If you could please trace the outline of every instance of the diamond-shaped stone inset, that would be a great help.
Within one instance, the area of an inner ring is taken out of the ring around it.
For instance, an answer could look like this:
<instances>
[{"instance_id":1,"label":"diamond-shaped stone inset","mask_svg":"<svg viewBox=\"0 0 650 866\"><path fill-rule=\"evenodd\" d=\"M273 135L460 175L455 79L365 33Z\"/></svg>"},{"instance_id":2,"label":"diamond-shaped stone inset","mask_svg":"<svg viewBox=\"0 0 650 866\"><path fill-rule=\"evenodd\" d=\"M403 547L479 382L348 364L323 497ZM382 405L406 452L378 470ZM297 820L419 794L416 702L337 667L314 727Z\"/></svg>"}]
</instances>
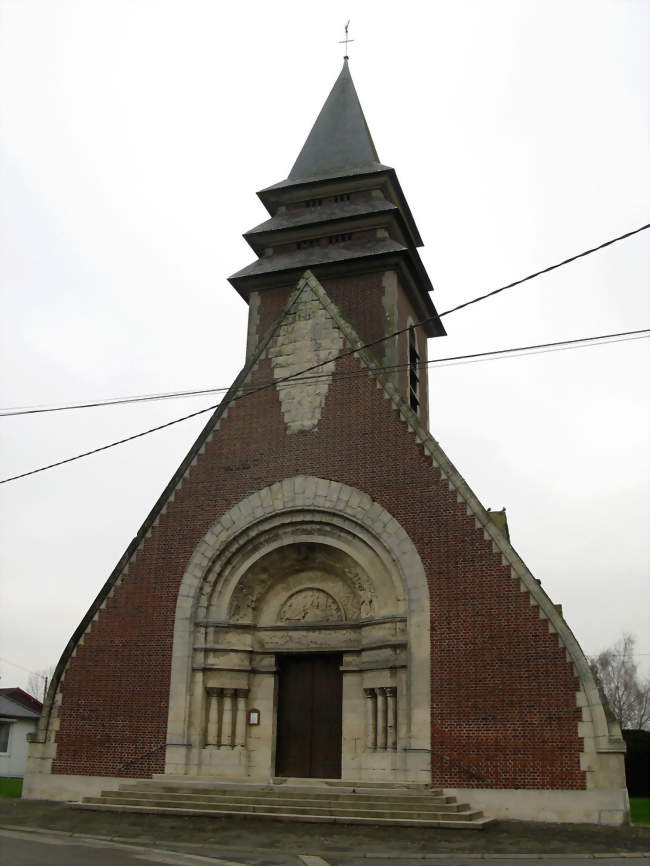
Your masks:
<instances>
[{"instance_id":1,"label":"diamond-shaped stone inset","mask_svg":"<svg viewBox=\"0 0 650 866\"><path fill-rule=\"evenodd\" d=\"M288 433L307 432L317 427L335 367L335 362L328 363L308 374L306 378L286 382L278 381L321 363L340 354L344 342L342 333L314 293L309 284L305 284L294 305L285 317L272 341L268 353L271 360L281 402L282 410Z\"/></svg>"}]
</instances>

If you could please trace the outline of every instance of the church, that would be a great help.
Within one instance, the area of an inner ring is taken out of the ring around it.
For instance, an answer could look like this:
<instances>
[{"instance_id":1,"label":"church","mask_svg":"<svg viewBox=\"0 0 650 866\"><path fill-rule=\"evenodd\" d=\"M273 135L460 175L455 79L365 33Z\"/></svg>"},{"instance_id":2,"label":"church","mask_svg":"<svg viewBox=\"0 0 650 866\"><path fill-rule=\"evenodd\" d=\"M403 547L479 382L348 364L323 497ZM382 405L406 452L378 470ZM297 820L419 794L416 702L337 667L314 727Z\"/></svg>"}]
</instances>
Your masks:
<instances>
[{"instance_id":1,"label":"church","mask_svg":"<svg viewBox=\"0 0 650 866\"><path fill-rule=\"evenodd\" d=\"M270 216L244 235L256 259L229 279L249 308L245 366L161 495L73 635L55 671L38 730L32 739L24 797L73 800L131 780L223 780L262 784L274 780L335 780L369 786L390 783L441 789L496 818L621 823L628 817L621 732L603 703L585 656L565 620L511 545L504 514L487 511L428 430L427 340L446 334L431 298L432 286L418 253L422 240L394 169L380 163L346 61L287 178L257 193Z\"/></svg>"}]
</instances>

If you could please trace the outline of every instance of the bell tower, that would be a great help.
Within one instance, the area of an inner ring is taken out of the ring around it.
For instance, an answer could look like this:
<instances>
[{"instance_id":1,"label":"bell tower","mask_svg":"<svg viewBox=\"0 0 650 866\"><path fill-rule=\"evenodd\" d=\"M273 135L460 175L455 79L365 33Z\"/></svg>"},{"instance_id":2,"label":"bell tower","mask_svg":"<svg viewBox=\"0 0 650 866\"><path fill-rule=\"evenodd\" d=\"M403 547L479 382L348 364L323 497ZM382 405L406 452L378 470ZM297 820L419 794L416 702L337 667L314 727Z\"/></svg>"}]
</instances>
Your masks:
<instances>
[{"instance_id":1,"label":"bell tower","mask_svg":"<svg viewBox=\"0 0 650 866\"><path fill-rule=\"evenodd\" d=\"M268 330L305 270L311 271L348 322L366 344L383 339L398 330L408 329L398 336L379 343L371 349L378 363L387 369L389 378L422 422L427 425L428 405L426 373L427 338L446 334L430 298L433 288L416 249L423 243L394 170L379 161L346 61L287 178L257 193L271 217L243 235L258 259L229 278L231 283L249 305L247 358L252 354L260 337ZM412 326L426 319L426 324L417 328Z\"/></svg>"}]
</instances>

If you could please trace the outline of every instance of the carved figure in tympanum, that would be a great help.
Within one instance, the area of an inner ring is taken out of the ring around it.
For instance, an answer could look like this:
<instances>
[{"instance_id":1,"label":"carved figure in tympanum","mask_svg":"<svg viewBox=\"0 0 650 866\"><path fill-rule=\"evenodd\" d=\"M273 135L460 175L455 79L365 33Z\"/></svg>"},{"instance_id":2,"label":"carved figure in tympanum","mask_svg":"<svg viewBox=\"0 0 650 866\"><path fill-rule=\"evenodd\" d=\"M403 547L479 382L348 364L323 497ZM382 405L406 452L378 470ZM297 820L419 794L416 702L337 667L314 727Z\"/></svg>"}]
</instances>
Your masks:
<instances>
[{"instance_id":1,"label":"carved figure in tympanum","mask_svg":"<svg viewBox=\"0 0 650 866\"><path fill-rule=\"evenodd\" d=\"M285 601L280 610L278 616L279 622L293 623L332 622L344 621L344 616L339 604L330 594L316 588L307 588L294 593Z\"/></svg>"}]
</instances>

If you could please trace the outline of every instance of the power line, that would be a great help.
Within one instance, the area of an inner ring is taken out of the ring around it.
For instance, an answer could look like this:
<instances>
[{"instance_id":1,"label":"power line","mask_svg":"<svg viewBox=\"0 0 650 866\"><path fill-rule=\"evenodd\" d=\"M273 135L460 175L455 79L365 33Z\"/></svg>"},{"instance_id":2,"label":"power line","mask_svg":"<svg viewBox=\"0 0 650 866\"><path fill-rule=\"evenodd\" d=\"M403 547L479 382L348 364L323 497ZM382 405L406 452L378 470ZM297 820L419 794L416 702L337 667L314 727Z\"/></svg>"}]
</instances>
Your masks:
<instances>
[{"instance_id":1,"label":"power line","mask_svg":"<svg viewBox=\"0 0 650 866\"><path fill-rule=\"evenodd\" d=\"M411 327L420 327L433 321L493 296L598 251L650 228L649 223L598 245L499 288L486 293L417 323ZM102 406L167 399L190 396L199 396L210 393L225 392L228 388L221 388L143 395L133 397L109 399L102 401L56 407L37 408L31 407L25 408L17 407L0 410L0 417L28 414L35 414L83 408L93 408ZM363 346L330 360L336 360L366 348L370 348L409 330L409 326Z\"/></svg>"},{"instance_id":2,"label":"power line","mask_svg":"<svg viewBox=\"0 0 650 866\"><path fill-rule=\"evenodd\" d=\"M9 660L3 657L0 657L0 662L3 662L23 671L34 675L46 680L49 678L44 675Z\"/></svg>"},{"instance_id":3,"label":"power line","mask_svg":"<svg viewBox=\"0 0 650 866\"><path fill-rule=\"evenodd\" d=\"M198 416L218 408L220 404L215 405L205 408L157 426L153 427L141 432L105 445L33 470L0 480L0 484L2 484L45 471L92 455L143 437L150 434Z\"/></svg>"},{"instance_id":4,"label":"power line","mask_svg":"<svg viewBox=\"0 0 650 866\"><path fill-rule=\"evenodd\" d=\"M611 343L623 342L647 338L650 334L650 328L633 331L616 333L591 337L552 342L480 353L476 353L447 358L435 359L426 362L424 366L439 363L443 366L452 366L454 362L471 363L475 361L482 361L497 360L505 356L518 357L572 349L587 348L591 346L604 345Z\"/></svg>"},{"instance_id":5,"label":"power line","mask_svg":"<svg viewBox=\"0 0 650 866\"><path fill-rule=\"evenodd\" d=\"M580 348L577 344L594 345L598 345L597 341L619 342L642 338L650 333L650 329L635 330L553 342L432 359L418 363L417 367L421 369L436 364L451 366L457 361L475 361L491 360L491 356L495 357L522 352L533 354L565 348ZM71 410L85 409L199 396L227 392L230 386L221 386L212 388L196 389L126 397L107 398L86 403L76 403L43 408L32 407L0 409L0 417L11 417L23 415L49 413ZM357 371L336 372L303 376L299 374L291 380L291 384L328 378L342 378L355 377L366 373ZM409 363L386 365L381 368L384 372L392 372L411 367ZM275 379L259 383L264 385L275 384Z\"/></svg>"},{"instance_id":6,"label":"power line","mask_svg":"<svg viewBox=\"0 0 650 866\"><path fill-rule=\"evenodd\" d=\"M617 242L650 228L650 223L602 243L594 247L518 280L479 296L455 307L395 331L390 334L338 355L328 361L317 363L279 382L302 375L327 364L347 357L365 349L371 348L410 330L416 327L420 327L468 306L486 299L515 286L521 284L600 250Z\"/></svg>"},{"instance_id":7,"label":"power line","mask_svg":"<svg viewBox=\"0 0 650 866\"><path fill-rule=\"evenodd\" d=\"M484 294L435 316L430 317L415 324L395 331L391 334L345 352L325 361L317 363L294 374L281 378L274 382L265 384L255 390L235 395L231 402L265 389L291 380L338 360L343 359L365 349L371 348L415 327L420 327L445 315L449 314L528 281L595 252L649 228L650 223L602 243L599 245L504 286ZM219 404L214 405L131 436L69 458L23 473L0 480L0 484L6 483L63 465L139 438L218 408Z\"/></svg>"},{"instance_id":8,"label":"power line","mask_svg":"<svg viewBox=\"0 0 650 866\"><path fill-rule=\"evenodd\" d=\"M595 247L589 249L513 282L458 305L440 314L440 317L444 316L479 302L516 286L582 258L650 228L650 223L604 242Z\"/></svg>"},{"instance_id":9,"label":"power line","mask_svg":"<svg viewBox=\"0 0 650 866\"><path fill-rule=\"evenodd\" d=\"M0 410L0 417L10 417L22 415L50 413L69 410L95 408L109 406L187 397L198 396L227 391L228 387L210 388L160 393L101 399L85 403L77 403L47 407L8 407Z\"/></svg>"},{"instance_id":10,"label":"power line","mask_svg":"<svg viewBox=\"0 0 650 866\"><path fill-rule=\"evenodd\" d=\"M598 345L596 341L608 339L612 342L618 342L624 339L639 339L650 334L650 328L638 330L542 344L536 344L486 352L454 356L428 361L426 365L449 362L487 360L491 358L502 357L508 354L537 350L557 350L561 347L566 349L583 347L587 344ZM132 441L219 408L221 402L105 445L33 470L0 480L0 484L6 483L60 466ZM274 386L319 377L303 377L303 373L347 356L366 347L359 348L314 365L306 370L280 379L266 382L252 389L235 394L229 402L234 402ZM375 372L383 373L406 365L395 365L395 367L378 366L371 369ZM349 375L368 375L365 371Z\"/></svg>"}]
</instances>

